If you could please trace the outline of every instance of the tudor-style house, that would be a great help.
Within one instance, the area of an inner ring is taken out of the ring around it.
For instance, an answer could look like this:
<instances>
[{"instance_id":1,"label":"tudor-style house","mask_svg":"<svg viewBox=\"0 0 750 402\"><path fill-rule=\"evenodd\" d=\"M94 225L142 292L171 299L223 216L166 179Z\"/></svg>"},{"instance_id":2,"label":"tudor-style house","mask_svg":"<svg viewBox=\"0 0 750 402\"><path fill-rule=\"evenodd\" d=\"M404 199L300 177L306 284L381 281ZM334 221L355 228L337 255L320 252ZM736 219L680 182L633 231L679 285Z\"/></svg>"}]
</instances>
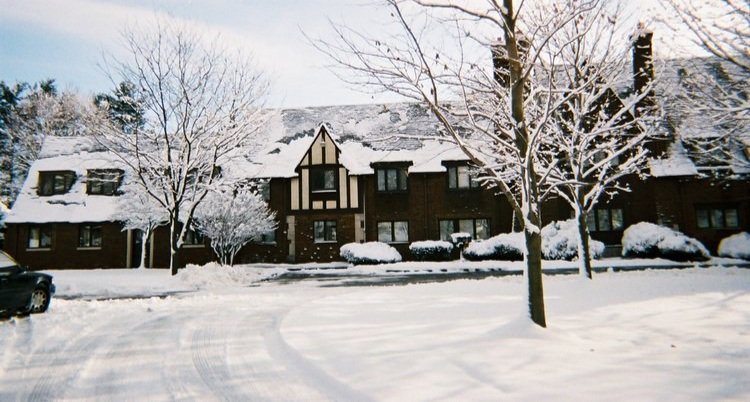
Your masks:
<instances>
[{"instance_id":1,"label":"tudor-style house","mask_svg":"<svg viewBox=\"0 0 750 402\"><path fill-rule=\"evenodd\" d=\"M474 182L469 161L459 149L439 136L439 125L424 106L413 102L381 105L332 106L281 110L268 125L268 137L274 139L262 155L231 167L238 179L262 179L264 194L278 221L278 230L243 248L235 258L235 263L336 261L343 243L377 241L392 245L408 260L408 245L413 241L447 239L455 232L469 233L475 242L512 230L515 217L504 198ZM129 172L109 153L96 149L88 138L48 138L6 220L5 249L23 264L37 269L131 267L140 265L140 235L134 231L123 231L118 218L120 183ZM616 254L624 229L642 220L671 226L704 243L714 253L721 238L750 228L750 170L741 166L720 166L739 179L717 182L704 173L718 167L704 164L691 153L685 127L674 123L670 127L671 138L656 145L665 157L651 161L649 179L632 178L630 191L603 202L587 219L592 237L605 243ZM204 263L216 259L206 238L190 230L181 251L182 263ZM169 265L168 231L164 226L155 231L147 245L146 267L165 267ZM557 199L543 205L543 223L572 217L568 206ZM634 58L634 71L651 70L637 64L649 61L637 53ZM650 39L634 48L650 56Z\"/></svg>"}]
</instances>

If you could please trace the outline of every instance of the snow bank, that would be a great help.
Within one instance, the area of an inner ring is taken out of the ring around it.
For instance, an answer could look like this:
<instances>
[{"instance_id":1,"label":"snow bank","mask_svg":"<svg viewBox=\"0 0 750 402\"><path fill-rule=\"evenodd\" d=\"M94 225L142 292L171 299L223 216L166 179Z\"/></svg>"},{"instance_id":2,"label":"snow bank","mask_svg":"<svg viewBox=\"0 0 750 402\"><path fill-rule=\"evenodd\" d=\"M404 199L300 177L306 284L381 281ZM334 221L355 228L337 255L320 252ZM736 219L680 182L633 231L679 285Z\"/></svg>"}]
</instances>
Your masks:
<instances>
[{"instance_id":1,"label":"snow bank","mask_svg":"<svg viewBox=\"0 0 750 402\"><path fill-rule=\"evenodd\" d=\"M704 261L710 259L710 254L703 244L695 239L689 237L678 231L651 223L641 222L627 228L623 234L622 243L623 248L622 253L624 257L652 258L659 257L677 261Z\"/></svg>"},{"instance_id":2,"label":"snow bank","mask_svg":"<svg viewBox=\"0 0 750 402\"><path fill-rule=\"evenodd\" d=\"M396 249L387 244L379 242L368 242L366 243L348 243L343 245L340 249L340 256L350 263L357 264L373 264L399 262L403 259Z\"/></svg>"},{"instance_id":3,"label":"snow bank","mask_svg":"<svg viewBox=\"0 0 750 402\"><path fill-rule=\"evenodd\" d=\"M719 244L718 251L719 256L726 257L750 260L750 233L745 232L741 232L723 239Z\"/></svg>"},{"instance_id":4,"label":"snow bank","mask_svg":"<svg viewBox=\"0 0 750 402\"><path fill-rule=\"evenodd\" d=\"M416 260L423 261L445 261L450 259L454 247L452 243L445 241L435 241L429 240L427 241L418 241L410 244L409 249L412 255Z\"/></svg>"},{"instance_id":5,"label":"snow bank","mask_svg":"<svg viewBox=\"0 0 750 402\"><path fill-rule=\"evenodd\" d=\"M279 273L280 269L266 268L259 268L241 265L231 266L223 266L215 262L201 266L190 264L184 268L179 270L177 277L185 284L195 289L209 289L224 288L238 286L248 286L265 279L271 278Z\"/></svg>"},{"instance_id":6,"label":"snow bank","mask_svg":"<svg viewBox=\"0 0 750 402\"><path fill-rule=\"evenodd\" d=\"M526 249L524 234L520 233L509 233L497 235L486 240L480 241L473 241L468 245L463 254L465 258L472 261L487 260L500 260L513 261L522 260Z\"/></svg>"},{"instance_id":7,"label":"snow bank","mask_svg":"<svg viewBox=\"0 0 750 402\"><path fill-rule=\"evenodd\" d=\"M550 260L572 260L578 257L578 226L575 219L563 221L554 221L547 225L541 230L542 242L542 250L543 258ZM589 237L589 250L592 258L599 258L603 253L605 248L604 243L594 240Z\"/></svg>"}]
</instances>

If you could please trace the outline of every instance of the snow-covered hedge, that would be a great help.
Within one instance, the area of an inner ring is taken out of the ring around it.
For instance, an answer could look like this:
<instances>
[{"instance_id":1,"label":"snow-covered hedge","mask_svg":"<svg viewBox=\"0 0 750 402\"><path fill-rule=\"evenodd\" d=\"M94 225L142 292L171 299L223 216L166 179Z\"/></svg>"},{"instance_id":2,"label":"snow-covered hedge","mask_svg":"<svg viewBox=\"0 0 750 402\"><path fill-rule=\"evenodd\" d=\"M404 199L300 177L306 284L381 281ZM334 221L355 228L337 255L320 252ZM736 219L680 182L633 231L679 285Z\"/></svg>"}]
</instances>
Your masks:
<instances>
[{"instance_id":1,"label":"snow-covered hedge","mask_svg":"<svg viewBox=\"0 0 750 402\"><path fill-rule=\"evenodd\" d=\"M721 241L718 248L718 256L750 260L750 233L745 232L741 232L723 239Z\"/></svg>"},{"instance_id":2,"label":"snow-covered hedge","mask_svg":"<svg viewBox=\"0 0 750 402\"><path fill-rule=\"evenodd\" d=\"M445 241L418 241L410 244L409 249L414 259L421 261L447 261L451 259L451 254L454 248L452 243Z\"/></svg>"},{"instance_id":3,"label":"snow-covered hedge","mask_svg":"<svg viewBox=\"0 0 750 402\"><path fill-rule=\"evenodd\" d=\"M490 260L504 260L511 261L522 260L525 250L525 239L523 233L504 233L482 241L474 241L469 244L464 251L463 254L466 259L471 261Z\"/></svg>"},{"instance_id":4,"label":"snow-covered hedge","mask_svg":"<svg viewBox=\"0 0 750 402\"><path fill-rule=\"evenodd\" d=\"M575 219L563 221L554 221L547 225L541 230L542 242L542 254L544 259L553 260L572 260L578 257L578 226ZM603 253L605 248L604 243L594 240L589 237L589 247L591 258L599 258Z\"/></svg>"},{"instance_id":5,"label":"snow-covered hedge","mask_svg":"<svg viewBox=\"0 0 750 402\"><path fill-rule=\"evenodd\" d=\"M689 237L678 231L651 223L641 222L627 228L623 234L622 243L623 248L622 253L624 257L651 258L659 257L676 261L704 261L710 259L710 254L703 244L697 240Z\"/></svg>"},{"instance_id":6,"label":"snow-covered hedge","mask_svg":"<svg viewBox=\"0 0 750 402\"><path fill-rule=\"evenodd\" d=\"M350 263L355 264L374 264L400 262L402 258L398 251L394 248L387 244L379 242L369 242L365 243L347 243L340 247L340 256Z\"/></svg>"}]
</instances>

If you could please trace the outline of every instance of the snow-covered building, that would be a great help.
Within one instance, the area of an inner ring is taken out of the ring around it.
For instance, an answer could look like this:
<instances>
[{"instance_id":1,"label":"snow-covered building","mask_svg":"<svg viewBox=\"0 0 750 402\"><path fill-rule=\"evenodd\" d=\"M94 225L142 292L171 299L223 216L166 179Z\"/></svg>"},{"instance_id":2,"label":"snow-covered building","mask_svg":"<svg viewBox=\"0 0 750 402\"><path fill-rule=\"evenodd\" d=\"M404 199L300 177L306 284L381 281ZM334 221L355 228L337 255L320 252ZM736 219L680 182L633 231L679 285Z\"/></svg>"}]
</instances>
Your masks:
<instances>
[{"instance_id":1,"label":"snow-covered building","mask_svg":"<svg viewBox=\"0 0 750 402\"><path fill-rule=\"evenodd\" d=\"M236 178L265 178L269 206L277 213L278 229L260 242L245 246L234 260L239 263L256 261L299 262L339 260L339 247L348 242L380 241L391 244L408 260L408 245L413 241L447 239L455 232L468 232L475 241L511 231L515 217L506 199L472 181L468 160L458 148L441 137L439 124L424 106L410 102L393 104L318 107L280 110L266 127L270 143L266 151L228 169ZM139 237L132 231L123 231L117 219L119 182L129 174L113 155L99 149L87 138L48 138L7 218L6 251L33 268L133 267L140 263ZM667 157L651 161L649 179L632 178L631 190L601 204L588 219L592 236L616 250L626 227L644 220L674 227L700 240L714 252L721 238L750 228L750 184L741 166L733 170L738 179L718 183L704 174L706 168L689 153L682 138L689 130L673 123L670 138L656 145ZM147 254L147 266L166 267L169 263L168 233L164 227L154 233ZM182 249L182 263L200 263L215 259L206 239L193 235ZM544 223L572 216L566 203L553 199L542 208ZM634 71L644 70L635 64Z\"/></svg>"}]
</instances>

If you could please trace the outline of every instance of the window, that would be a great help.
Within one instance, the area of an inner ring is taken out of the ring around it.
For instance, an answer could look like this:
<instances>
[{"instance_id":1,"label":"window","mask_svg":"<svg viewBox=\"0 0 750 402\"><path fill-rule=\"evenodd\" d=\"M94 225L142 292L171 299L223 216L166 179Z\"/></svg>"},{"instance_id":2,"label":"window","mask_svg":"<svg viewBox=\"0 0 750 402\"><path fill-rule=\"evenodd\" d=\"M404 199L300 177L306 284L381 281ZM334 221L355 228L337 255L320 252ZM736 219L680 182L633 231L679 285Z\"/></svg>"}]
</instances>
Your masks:
<instances>
[{"instance_id":1,"label":"window","mask_svg":"<svg viewBox=\"0 0 750 402\"><path fill-rule=\"evenodd\" d=\"M211 180L208 179L215 179L220 177L222 173L222 168L219 166L213 166L212 170L209 178L208 165L200 169L196 168L192 168L188 170L186 177L186 182L192 185L202 183L207 183Z\"/></svg>"},{"instance_id":2,"label":"window","mask_svg":"<svg viewBox=\"0 0 750 402\"><path fill-rule=\"evenodd\" d=\"M337 242L336 229L336 221L314 221L314 240L316 243L331 242Z\"/></svg>"},{"instance_id":3,"label":"window","mask_svg":"<svg viewBox=\"0 0 750 402\"><path fill-rule=\"evenodd\" d=\"M101 225L83 224L79 226L79 242L78 247L83 248L100 248L102 245L102 229Z\"/></svg>"},{"instance_id":4,"label":"window","mask_svg":"<svg viewBox=\"0 0 750 402\"><path fill-rule=\"evenodd\" d=\"M74 171L58 171L56 172L39 172L39 177L38 194L42 196L48 196L68 193L70 189L75 181L76 176Z\"/></svg>"},{"instance_id":5,"label":"window","mask_svg":"<svg viewBox=\"0 0 750 402\"><path fill-rule=\"evenodd\" d=\"M490 237L489 219L481 218L479 219L467 219L445 220L439 220L439 226L440 236L441 240L451 241L451 234L461 232L470 234L473 240L484 240Z\"/></svg>"},{"instance_id":6,"label":"window","mask_svg":"<svg viewBox=\"0 0 750 402\"><path fill-rule=\"evenodd\" d=\"M261 235L259 241L261 243L275 243L276 239L276 230L275 229L269 231L262 234Z\"/></svg>"},{"instance_id":7,"label":"window","mask_svg":"<svg viewBox=\"0 0 750 402\"><path fill-rule=\"evenodd\" d=\"M96 170L87 170L87 193L93 195L105 195L110 196L115 195L121 183L123 172L117 169L96 169Z\"/></svg>"},{"instance_id":8,"label":"window","mask_svg":"<svg viewBox=\"0 0 750 402\"><path fill-rule=\"evenodd\" d=\"M377 226L378 232L378 241L386 243L404 243L409 241L408 221L386 221L384 222L378 222Z\"/></svg>"},{"instance_id":9,"label":"window","mask_svg":"<svg viewBox=\"0 0 750 402\"><path fill-rule=\"evenodd\" d=\"M480 184L470 176L470 170L469 166L463 165L458 166L447 166L448 176L448 185L449 189L461 189L478 188Z\"/></svg>"},{"instance_id":10,"label":"window","mask_svg":"<svg viewBox=\"0 0 750 402\"><path fill-rule=\"evenodd\" d=\"M710 228L715 229L730 228L734 229L739 227L739 220L737 208L731 207L696 207L697 228L706 229Z\"/></svg>"},{"instance_id":11,"label":"window","mask_svg":"<svg viewBox=\"0 0 750 402\"><path fill-rule=\"evenodd\" d=\"M407 168L384 168L382 169L376 169L377 183L377 190L380 192L392 192L407 191Z\"/></svg>"},{"instance_id":12,"label":"window","mask_svg":"<svg viewBox=\"0 0 750 402\"><path fill-rule=\"evenodd\" d=\"M264 180L258 184L259 190L259 192L262 197L264 201L269 202L271 197L270 187L270 183L268 180Z\"/></svg>"},{"instance_id":13,"label":"window","mask_svg":"<svg viewBox=\"0 0 750 402\"><path fill-rule=\"evenodd\" d=\"M29 249L47 249L51 248L52 244L52 231L50 227L44 226L30 226L29 229L27 247Z\"/></svg>"},{"instance_id":14,"label":"window","mask_svg":"<svg viewBox=\"0 0 750 402\"><path fill-rule=\"evenodd\" d=\"M619 208L601 208L589 212L587 216L587 224L589 232L604 231L615 231L624 229L623 211Z\"/></svg>"},{"instance_id":15,"label":"window","mask_svg":"<svg viewBox=\"0 0 750 402\"><path fill-rule=\"evenodd\" d=\"M184 238L183 245L190 246L204 246L204 236L199 232L193 229L189 229L186 233Z\"/></svg>"},{"instance_id":16,"label":"window","mask_svg":"<svg viewBox=\"0 0 750 402\"><path fill-rule=\"evenodd\" d=\"M310 170L310 184L312 192L324 192L335 191L335 181L336 183L335 168L315 168Z\"/></svg>"},{"instance_id":17,"label":"window","mask_svg":"<svg viewBox=\"0 0 750 402\"><path fill-rule=\"evenodd\" d=\"M699 138L683 139L683 143L688 151L689 155L699 170L707 170L728 167L732 157L730 153L731 146L727 139L709 136L704 138Z\"/></svg>"}]
</instances>

